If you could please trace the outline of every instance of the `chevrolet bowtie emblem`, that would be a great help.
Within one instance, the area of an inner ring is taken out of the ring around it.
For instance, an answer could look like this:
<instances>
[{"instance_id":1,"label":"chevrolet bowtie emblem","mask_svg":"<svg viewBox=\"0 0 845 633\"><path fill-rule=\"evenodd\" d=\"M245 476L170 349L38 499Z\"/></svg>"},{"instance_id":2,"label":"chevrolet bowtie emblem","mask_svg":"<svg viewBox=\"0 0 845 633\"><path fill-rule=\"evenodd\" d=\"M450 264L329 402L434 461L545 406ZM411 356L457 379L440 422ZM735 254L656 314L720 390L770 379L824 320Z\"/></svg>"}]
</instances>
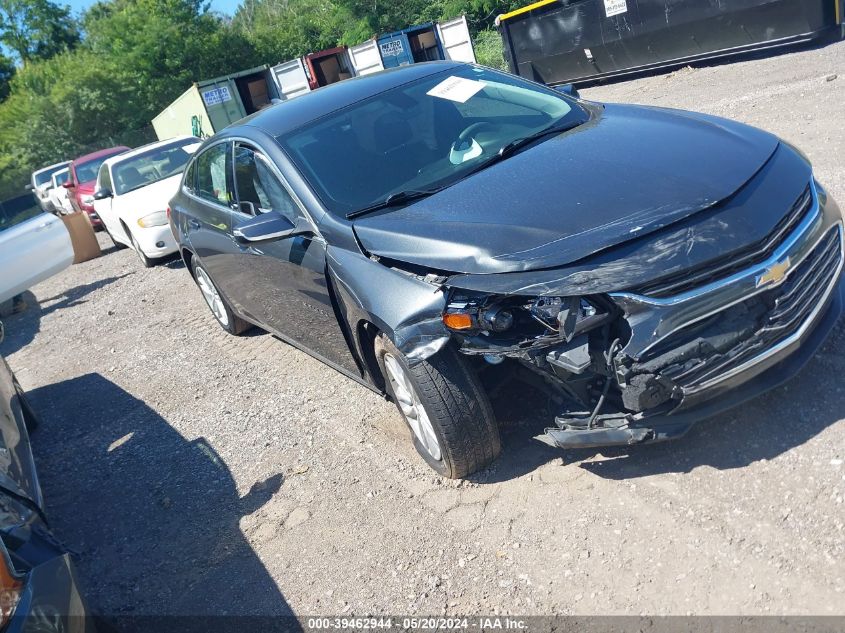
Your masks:
<instances>
[{"instance_id":1,"label":"chevrolet bowtie emblem","mask_svg":"<svg viewBox=\"0 0 845 633\"><path fill-rule=\"evenodd\" d=\"M791 262L789 256L785 260L776 263L769 267L767 271L757 277L756 286L759 288L766 285L780 283L785 277L787 272L791 266Z\"/></svg>"}]
</instances>

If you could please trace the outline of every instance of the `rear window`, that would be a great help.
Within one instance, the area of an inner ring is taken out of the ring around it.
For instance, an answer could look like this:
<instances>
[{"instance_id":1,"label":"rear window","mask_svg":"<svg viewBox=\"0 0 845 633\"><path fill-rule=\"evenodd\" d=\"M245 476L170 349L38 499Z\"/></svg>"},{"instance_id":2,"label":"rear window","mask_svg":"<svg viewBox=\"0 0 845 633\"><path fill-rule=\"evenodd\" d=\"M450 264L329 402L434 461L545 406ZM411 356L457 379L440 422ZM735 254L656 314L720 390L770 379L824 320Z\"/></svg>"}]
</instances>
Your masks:
<instances>
[{"instance_id":1,"label":"rear window","mask_svg":"<svg viewBox=\"0 0 845 633\"><path fill-rule=\"evenodd\" d=\"M42 211L32 193L23 195L0 202L0 231L13 227L39 215Z\"/></svg>"}]
</instances>

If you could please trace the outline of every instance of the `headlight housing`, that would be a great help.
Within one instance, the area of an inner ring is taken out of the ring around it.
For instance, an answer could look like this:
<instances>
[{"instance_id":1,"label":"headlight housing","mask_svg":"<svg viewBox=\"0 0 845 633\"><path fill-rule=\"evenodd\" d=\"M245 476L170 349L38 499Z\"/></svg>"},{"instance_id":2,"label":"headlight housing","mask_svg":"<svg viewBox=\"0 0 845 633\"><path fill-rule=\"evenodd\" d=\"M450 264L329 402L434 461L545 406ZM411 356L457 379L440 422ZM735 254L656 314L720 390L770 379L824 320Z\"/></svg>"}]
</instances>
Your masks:
<instances>
[{"instance_id":1,"label":"headlight housing","mask_svg":"<svg viewBox=\"0 0 845 633\"><path fill-rule=\"evenodd\" d=\"M80 200L82 204L90 206L93 205L94 201L95 200L93 195L85 194L84 194L80 196Z\"/></svg>"},{"instance_id":2,"label":"headlight housing","mask_svg":"<svg viewBox=\"0 0 845 633\"><path fill-rule=\"evenodd\" d=\"M467 334L507 334L513 330L538 330L536 334L557 335L569 341L575 334L592 328L605 320L608 311L593 298L581 297L529 297L465 296L458 293L452 296L442 316L443 323L452 331Z\"/></svg>"},{"instance_id":3,"label":"headlight housing","mask_svg":"<svg viewBox=\"0 0 845 633\"><path fill-rule=\"evenodd\" d=\"M144 228L148 228L167 225L169 222L166 211L162 210L143 216L137 220L138 225Z\"/></svg>"}]
</instances>

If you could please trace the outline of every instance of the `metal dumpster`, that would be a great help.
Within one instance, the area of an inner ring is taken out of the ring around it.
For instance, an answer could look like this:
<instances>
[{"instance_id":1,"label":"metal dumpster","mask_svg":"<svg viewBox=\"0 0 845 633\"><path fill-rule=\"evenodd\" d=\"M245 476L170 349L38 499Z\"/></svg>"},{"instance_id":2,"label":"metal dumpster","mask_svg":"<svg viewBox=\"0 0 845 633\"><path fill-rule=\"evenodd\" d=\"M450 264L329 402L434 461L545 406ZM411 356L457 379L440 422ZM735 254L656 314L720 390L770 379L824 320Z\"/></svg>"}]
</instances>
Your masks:
<instances>
[{"instance_id":1,"label":"metal dumpster","mask_svg":"<svg viewBox=\"0 0 845 633\"><path fill-rule=\"evenodd\" d=\"M587 81L631 73L647 71L756 50L808 42L839 33L843 10L840 0L721 0L717 2L701 0L544 0L500 16L496 19L511 72L551 85Z\"/></svg>"}]
</instances>

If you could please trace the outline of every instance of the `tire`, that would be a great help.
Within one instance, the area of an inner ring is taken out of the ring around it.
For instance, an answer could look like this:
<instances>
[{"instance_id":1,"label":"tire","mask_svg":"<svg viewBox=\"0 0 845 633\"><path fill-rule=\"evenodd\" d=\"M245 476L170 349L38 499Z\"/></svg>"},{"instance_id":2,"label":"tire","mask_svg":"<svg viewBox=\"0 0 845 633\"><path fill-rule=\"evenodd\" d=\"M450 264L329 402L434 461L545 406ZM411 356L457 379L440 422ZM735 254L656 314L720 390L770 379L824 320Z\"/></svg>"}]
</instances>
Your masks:
<instances>
[{"instance_id":1,"label":"tire","mask_svg":"<svg viewBox=\"0 0 845 633\"><path fill-rule=\"evenodd\" d=\"M251 324L235 315L225 298L218 290L203 266L198 261L194 256L191 260L194 277L203 297L219 325L227 332L233 335L239 335L252 328Z\"/></svg>"},{"instance_id":2,"label":"tire","mask_svg":"<svg viewBox=\"0 0 845 633\"><path fill-rule=\"evenodd\" d=\"M146 268L150 268L154 266L155 262L153 259L151 259L144 254L141 248L134 235L130 231L129 234L130 240L136 253L137 253L142 264Z\"/></svg>"},{"instance_id":3,"label":"tire","mask_svg":"<svg viewBox=\"0 0 845 633\"><path fill-rule=\"evenodd\" d=\"M489 401L476 375L463 357L450 345L428 359L410 365L405 357L383 333L375 340L375 353L389 394L409 428L414 446L422 458L440 475L450 478L461 478L484 468L494 461L501 451L499 432ZM404 373L405 381L397 375L399 370ZM430 423L426 432L425 418ZM436 446L432 446L432 439L436 439ZM420 407L425 416L419 416Z\"/></svg>"}]
</instances>

